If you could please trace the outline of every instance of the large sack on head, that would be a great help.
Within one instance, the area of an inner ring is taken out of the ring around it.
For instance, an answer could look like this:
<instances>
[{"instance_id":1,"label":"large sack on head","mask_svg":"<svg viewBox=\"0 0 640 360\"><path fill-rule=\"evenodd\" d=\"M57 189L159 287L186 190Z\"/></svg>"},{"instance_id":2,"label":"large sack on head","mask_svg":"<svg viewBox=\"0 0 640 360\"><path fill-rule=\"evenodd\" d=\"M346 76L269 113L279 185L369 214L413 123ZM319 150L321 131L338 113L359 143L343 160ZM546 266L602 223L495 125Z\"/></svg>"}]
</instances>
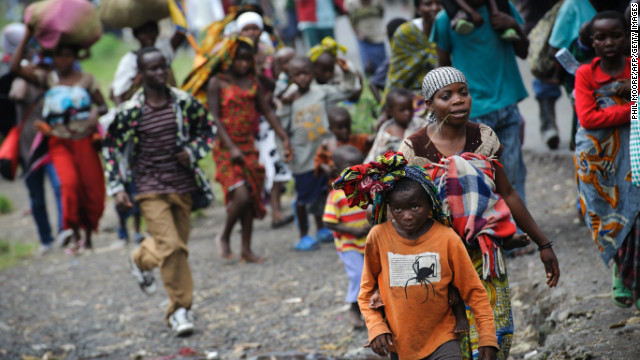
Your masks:
<instances>
[{"instance_id":1,"label":"large sack on head","mask_svg":"<svg viewBox=\"0 0 640 360\"><path fill-rule=\"evenodd\" d=\"M157 21L169 16L168 0L101 0L100 7L100 19L105 26L116 28L130 27L134 28L142 25L150 21Z\"/></svg>"},{"instance_id":2,"label":"large sack on head","mask_svg":"<svg viewBox=\"0 0 640 360\"><path fill-rule=\"evenodd\" d=\"M100 22L98 13L92 3L86 0L42 0L34 3L26 7L24 21L32 30L33 36L44 49L52 49L62 43L76 45L82 48L87 48L99 40L102 34L102 26Z\"/></svg>"}]
</instances>

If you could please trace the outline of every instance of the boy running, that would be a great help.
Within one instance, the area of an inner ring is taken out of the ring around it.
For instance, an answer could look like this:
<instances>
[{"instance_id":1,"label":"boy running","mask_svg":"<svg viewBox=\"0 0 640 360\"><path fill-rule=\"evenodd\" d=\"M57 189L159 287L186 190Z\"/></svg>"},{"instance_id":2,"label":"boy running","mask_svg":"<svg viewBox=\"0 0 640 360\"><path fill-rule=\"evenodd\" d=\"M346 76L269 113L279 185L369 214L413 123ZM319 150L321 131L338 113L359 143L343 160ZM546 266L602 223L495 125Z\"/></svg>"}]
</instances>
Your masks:
<instances>
[{"instance_id":1,"label":"boy running","mask_svg":"<svg viewBox=\"0 0 640 360\"><path fill-rule=\"evenodd\" d=\"M132 253L130 260L132 271L144 293L151 294L156 290L152 270L158 266L169 298L166 320L177 335L186 335L194 332L190 311L193 295L193 284L188 259L188 242L192 200L191 193L197 190L204 196L212 198L208 183L196 163L211 151L214 137L213 118L196 99L181 90L166 86L168 68L166 59L158 49L150 47L141 49L137 56L137 65L142 76L143 88L137 92L119 110L105 137L103 145L108 191L110 195L115 195L116 205L122 209L132 208L132 200L137 202L152 237L144 240L139 248ZM121 155L129 143L133 143L132 170L138 192L137 198L130 199L123 186L124 180L120 175L118 162L128 160Z\"/></svg>"}]
</instances>

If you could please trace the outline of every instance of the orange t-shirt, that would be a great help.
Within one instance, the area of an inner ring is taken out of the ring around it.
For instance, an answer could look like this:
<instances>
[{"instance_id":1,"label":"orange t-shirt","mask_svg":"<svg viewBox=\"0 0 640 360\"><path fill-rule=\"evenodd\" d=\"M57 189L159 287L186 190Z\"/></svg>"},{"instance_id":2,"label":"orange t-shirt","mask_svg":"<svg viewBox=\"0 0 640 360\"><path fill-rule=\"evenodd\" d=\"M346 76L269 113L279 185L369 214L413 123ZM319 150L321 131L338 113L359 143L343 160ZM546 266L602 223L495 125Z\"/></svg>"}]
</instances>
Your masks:
<instances>
[{"instance_id":1,"label":"orange t-shirt","mask_svg":"<svg viewBox=\"0 0 640 360\"><path fill-rule=\"evenodd\" d=\"M392 351L397 352L400 359L419 359L429 356L441 345L448 341L457 339L454 333L455 318L448 300L448 285L453 284L459 291L462 298L474 313L479 336L479 346L489 346L498 347L493 314L487 293L479 277L459 236L450 228L437 222L423 235L415 240L406 239L397 233L391 221L373 227L368 236L365 249L365 260L358 303L366 321L370 341L379 335L386 333L392 333L394 345ZM378 286L383 301L387 323L380 312L369 308L369 299Z\"/></svg>"}]
</instances>

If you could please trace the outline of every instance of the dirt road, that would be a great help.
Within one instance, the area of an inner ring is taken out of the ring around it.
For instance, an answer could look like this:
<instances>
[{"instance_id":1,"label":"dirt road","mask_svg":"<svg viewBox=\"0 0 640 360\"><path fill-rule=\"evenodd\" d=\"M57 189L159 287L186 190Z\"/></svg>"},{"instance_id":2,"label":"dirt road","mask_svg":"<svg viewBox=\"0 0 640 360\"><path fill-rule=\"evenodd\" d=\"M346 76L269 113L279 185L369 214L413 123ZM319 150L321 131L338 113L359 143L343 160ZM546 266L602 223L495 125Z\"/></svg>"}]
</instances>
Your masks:
<instances>
[{"instance_id":1,"label":"dirt road","mask_svg":"<svg viewBox=\"0 0 640 360\"><path fill-rule=\"evenodd\" d=\"M334 358L351 359L378 358L361 346L366 342L366 332L352 330L347 323L344 301L347 279L333 244L324 244L318 252L300 253L291 250L296 234L294 226L272 231L269 220L256 222L255 249L269 259L263 265L252 265L218 259L213 239L221 229L224 215L222 206L207 209L202 217L194 219L190 247L190 263L194 272L196 333L187 339L175 338L163 322L166 293L162 290L150 298L144 295L129 274L126 259L133 246L118 251L107 247L115 237L116 220L113 209L108 205L94 252L77 257L67 256L60 250L44 258L31 258L0 273L0 359L21 359L24 354L40 360L49 354L65 359L189 359L215 358L215 351L220 358L287 359L315 359ZM525 155L528 165L527 199L530 210L548 236L554 241L562 272L559 288L549 289L545 286L543 268L536 254L508 259L516 332L511 359L637 359L640 352L640 314L631 309L619 309L610 302L610 272L601 261L584 225L576 219L573 159L567 155L529 154ZM0 218L0 228L4 238L16 242L34 242L36 234L30 217L24 213L26 195L23 185L2 183L2 191L18 200L19 208L11 214ZM231 244L238 252L239 234L235 234Z\"/></svg>"}]
</instances>

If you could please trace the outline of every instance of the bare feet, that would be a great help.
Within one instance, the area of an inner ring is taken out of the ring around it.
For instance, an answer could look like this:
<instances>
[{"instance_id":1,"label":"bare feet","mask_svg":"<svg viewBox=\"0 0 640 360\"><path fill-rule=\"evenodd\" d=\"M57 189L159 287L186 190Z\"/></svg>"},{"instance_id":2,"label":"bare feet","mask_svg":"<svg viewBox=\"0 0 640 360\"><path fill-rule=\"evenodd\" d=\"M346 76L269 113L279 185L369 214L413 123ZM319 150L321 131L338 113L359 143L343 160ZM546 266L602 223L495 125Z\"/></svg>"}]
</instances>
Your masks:
<instances>
[{"instance_id":1,"label":"bare feet","mask_svg":"<svg viewBox=\"0 0 640 360\"><path fill-rule=\"evenodd\" d=\"M254 263L259 264L263 263L266 259L252 253L253 252L245 253L243 252L241 256L241 260L248 263Z\"/></svg>"},{"instance_id":2,"label":"bare feet","mask_svg":"<svg viewBox=\"0 0 640 360\"><path fill-rule=\"evenodd\" d=\"M218 235L218 236L216 240L218 248L218 251L221 258L229 260L233 260L235 258L234 257L230 249L229 241L228 239L224 239L222 238L222 234Z\"/></svg>"},{"instance_id":3,"label":"bare feet","mask_svg":"<svg viewBox=\"0 0 640 360\"><path fill-rule=\"evenodd\" d=\"M520 234L514 234L509 238L505 238L502 245L503 249L508 250L524 247L530 244L531 240L527 233L522 233Z\"/></svg>"}]
</instances>

